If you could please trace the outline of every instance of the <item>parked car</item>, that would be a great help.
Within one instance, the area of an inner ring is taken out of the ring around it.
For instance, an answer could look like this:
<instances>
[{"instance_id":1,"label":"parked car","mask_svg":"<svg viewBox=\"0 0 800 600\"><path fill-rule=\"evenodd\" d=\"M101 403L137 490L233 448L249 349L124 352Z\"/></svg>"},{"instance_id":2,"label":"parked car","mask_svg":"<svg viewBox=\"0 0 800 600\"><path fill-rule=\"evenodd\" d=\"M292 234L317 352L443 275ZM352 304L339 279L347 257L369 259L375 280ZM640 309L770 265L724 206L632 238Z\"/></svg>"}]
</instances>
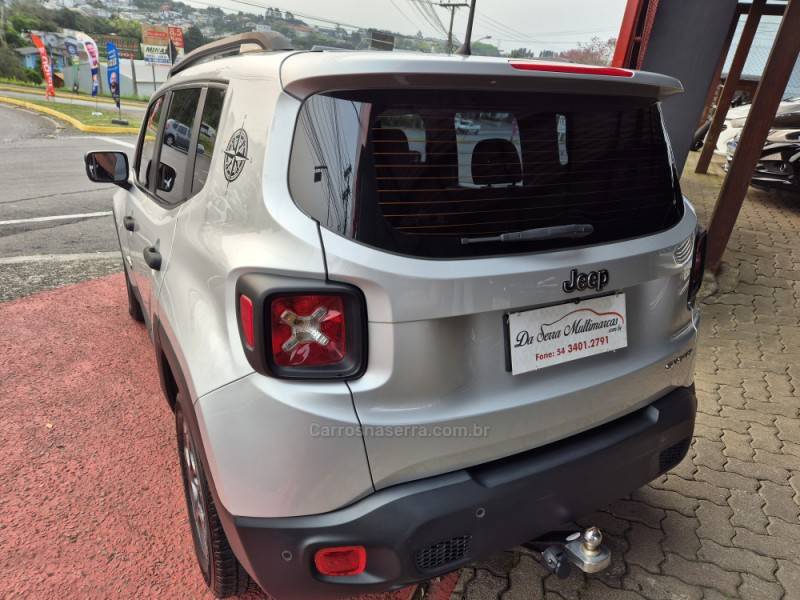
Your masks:
<instances>
[{"instance_id":1,"label":"parked car","mask_svg":"<svg viewBox=\"0 0 800 600\"><path fill-rule=\"evenodd\" d=\"M721 155L726 156L728 152L728 142L740 134L748 116L751 105L747 104L729 109L717 142L715 153ZM774 123L775 128L789 128L800 129L800 97L794 97L783 100L780 104Z\"/></svg>"},{"instance_id":2,"label":"parked car","mask_svg":"<svg viewBox=\"0 0 800 600\"><path fill-rule=\"evenodd\" d=\"M165 125L164 134L164 143L169 146L174 146L186 151L189 149L191 132L190 128L186 125L173 119L169 119Z\"/></svg>"},{"instance_id":3,"label":"parked car","mask_svg":"<svg viewBox=\"0 0 800 600\"><path fill-rule=\"evenodd\" d=\"M458 133L469 135L476 135L480 133L481 128L479 123L473 120L456 115L455 118L455 128Z\"/></svg>"},{"instance_id":4,"label":"parked car","mask_svg":"<svg viewBox=\"0 0 800 600\"><path fill-rule=\"evenodd\" d=\"M131 317L146 324L153 341L161 386L174 416L189 519L199 568L218 598L240 593L252 578L273 597L318 600L394 589L434 577L526 540L544 544L545 565L561 576L571 564L590 573L607 567L610 553L594 527L576 537L540 536L644 485L681 462L692 440L696 405L693 375L705 238L691 204L683 197L660 114L660 99L683 90L678 80L658 74L567 63L367 52L293 52L282 35L241 33L190 52L151 99L130 172L123 152L93 152L85 157L89 179L119 185L113 201ZM472 110L502 114L519 127L513 141L500 137L459 144L457 113ZM168 152L171 118L186 124L195 140L203 122L216 133L205 154ZM458 164L470 164L470 185L460 185ZM395 124L413 122L413 140Z\"/></svg>"},{"instance_id":5,"label":"parked car","mask_svg":"<svg viewBox=\"0 0 800 600\"><path fill-rule=\"evenodd\" d=\"M211 137L216 136L216 131L213 127L206 123L200 123L200 133L206 136Z\"/></svg>"},{"instance_id":6,"label":"parked car","mask_svg":"<svg viewBox=\"0 0 800 600\"><path fill-rule=\"evenodd\" d=\"M800 193L800 129L773 129L769 133L751 181L752 186L776 189L791 192ZM730 164L739 142L739 134L728 142L726 171Z\"/></svg>"}]
</instances>

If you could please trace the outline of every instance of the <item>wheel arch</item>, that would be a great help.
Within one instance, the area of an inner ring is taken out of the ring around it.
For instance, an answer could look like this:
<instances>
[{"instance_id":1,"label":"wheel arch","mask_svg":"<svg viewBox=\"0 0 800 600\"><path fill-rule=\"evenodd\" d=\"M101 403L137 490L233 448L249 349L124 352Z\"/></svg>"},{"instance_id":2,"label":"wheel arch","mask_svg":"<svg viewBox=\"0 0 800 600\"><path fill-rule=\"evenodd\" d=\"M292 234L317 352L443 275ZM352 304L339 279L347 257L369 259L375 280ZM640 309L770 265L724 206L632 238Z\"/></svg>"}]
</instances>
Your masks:
<instances>
[{"instance_id":1,"label":"wheel arch","mask_svg":"<svg viewBox=\"0 0 800 600\"><path fill-rule=\"evenodd\" d=\"M154 321L154 342L159 379L162 391L173 414L180 399L182 412L187 419L194 438L207 481L214 501L219 518L222 524L230 545L238 559L246 558L241 542L238 537L233 517L221 502L212 474L195 412L190 390L174 349L163 325L157 317ZM246 570L252 574L249 562L241 562Z\"/></svg>"}]
</instances>

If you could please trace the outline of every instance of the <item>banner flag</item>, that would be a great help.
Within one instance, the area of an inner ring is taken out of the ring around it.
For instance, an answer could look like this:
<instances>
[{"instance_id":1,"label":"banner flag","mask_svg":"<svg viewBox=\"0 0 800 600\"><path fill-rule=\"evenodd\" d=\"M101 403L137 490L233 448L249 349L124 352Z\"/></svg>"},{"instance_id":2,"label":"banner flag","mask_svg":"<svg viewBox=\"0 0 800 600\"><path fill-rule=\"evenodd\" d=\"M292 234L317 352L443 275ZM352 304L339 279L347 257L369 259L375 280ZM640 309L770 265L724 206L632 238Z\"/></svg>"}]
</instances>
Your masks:
<instances>
[{"instance_id":1,"label":"banner flag","mask_svg":"<svg viewBox=\"0 0 800 600\"><path fill-rule=\"evenodd\" d=\"M31 34L31 41L38 50L40 55L41 63L41 68L46 84L46 96L55 96L51 64L47 51L41 39L36 34Z\"/></svg>"},{"instance_id":2,"label":"banner flag","mask_svg":"<svg viewBox=\"0 0 800 600\"><path fill-rule=\"evenodd\" d=\"M83 44L88 56L88 61L90 66L92 82L91 96L97 96L99 92L99 56L97 46L93 39L83 32L78 32L77 39Z\"/></svg>"},{"instance_id":3,"label":"banner flag","mask_svg":"<svg viewBox=\"0 0 800 600\"><path fill-rule=\"evenodd\" d=\"M116 45L110 41L106 43L107 61L107 76L109 89L118 109L120 108L120 71L118 51Z\"/></svg>"},{"instance_id":4,"label":"banner flag","mask_svg":"<svg viewBox=\"0 0 800 600\"><path fill-rule=\"evenodd\" d=\"M79 91L79 64L80 60L78 48L76 44L69 40L65 39L64 41L64 45L70 58L70 63L72 71L73 87L73 92L76 93Z\"/></svg>"}]
</instances>

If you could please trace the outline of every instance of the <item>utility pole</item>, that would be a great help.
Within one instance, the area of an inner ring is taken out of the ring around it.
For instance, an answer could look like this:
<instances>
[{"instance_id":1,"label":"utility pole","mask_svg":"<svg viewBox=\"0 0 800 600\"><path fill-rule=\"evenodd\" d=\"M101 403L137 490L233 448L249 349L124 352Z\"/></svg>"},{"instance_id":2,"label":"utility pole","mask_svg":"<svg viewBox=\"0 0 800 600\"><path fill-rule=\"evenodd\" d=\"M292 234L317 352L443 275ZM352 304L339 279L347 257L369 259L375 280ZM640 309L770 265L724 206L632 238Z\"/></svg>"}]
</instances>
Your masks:
<instances>
[{"instance_id":1,"label":"utility pole","mask_svg":"<svg viewBox=\"0 0 800 600\"><path fill-rule=\"evenodd\" d=\"M5 4L5 0L0 0L0 47L6 47L5 27L6 25Z\"/></svg>"},{"instance_id":2,"label":"utility pole","mask_svg":"<svg viewBox=\"0 0 800 600\"><path fill-rule=\"evenodd\" d=\"M450 2L448 3L442 2L436 4L451 11L448 35L448 39L447 48L448 54L452 54L453 49L453 45L452 41L453 39L452 32L453 34L454 15L457 8L469 8L469 4L463 3L456 3Z\"/></svg>"}]
</instances>

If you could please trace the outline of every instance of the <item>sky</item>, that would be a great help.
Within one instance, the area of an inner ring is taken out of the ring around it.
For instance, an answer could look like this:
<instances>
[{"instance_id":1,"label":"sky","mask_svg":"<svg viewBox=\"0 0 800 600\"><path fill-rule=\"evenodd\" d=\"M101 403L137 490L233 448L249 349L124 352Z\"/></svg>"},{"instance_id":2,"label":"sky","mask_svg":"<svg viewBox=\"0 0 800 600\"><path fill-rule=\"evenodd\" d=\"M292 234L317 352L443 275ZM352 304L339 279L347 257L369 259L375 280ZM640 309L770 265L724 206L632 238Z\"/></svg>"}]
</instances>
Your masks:
<instances>
[{"instance_id":1,"label":"sky","mask_svg":"<svg viewBox=\"0 0 800 600\"><path fill-rule=\"evenodd\" d=\"M604 39L617 36L626 0L477 0L473 41L489 35L491 42L505 50L521 47L527 47L537 52L544 49L563 50L576 46L579 41L586 42L596 35ZM445 37L443 33L438 33L423 15L425 11L435 11L446 28L449 23L450 10L431 6L432 2L470 2L468 0L232 0L219 0L215 3L224 9L247 12L259 12L258 6L271 6L303 15L339 21L343 24L392 30L402 34L413 35L421 30L426 35ZM454 30L460 40L466 28L467 8L456 9Z\"/></svg>"}]
</instances>

